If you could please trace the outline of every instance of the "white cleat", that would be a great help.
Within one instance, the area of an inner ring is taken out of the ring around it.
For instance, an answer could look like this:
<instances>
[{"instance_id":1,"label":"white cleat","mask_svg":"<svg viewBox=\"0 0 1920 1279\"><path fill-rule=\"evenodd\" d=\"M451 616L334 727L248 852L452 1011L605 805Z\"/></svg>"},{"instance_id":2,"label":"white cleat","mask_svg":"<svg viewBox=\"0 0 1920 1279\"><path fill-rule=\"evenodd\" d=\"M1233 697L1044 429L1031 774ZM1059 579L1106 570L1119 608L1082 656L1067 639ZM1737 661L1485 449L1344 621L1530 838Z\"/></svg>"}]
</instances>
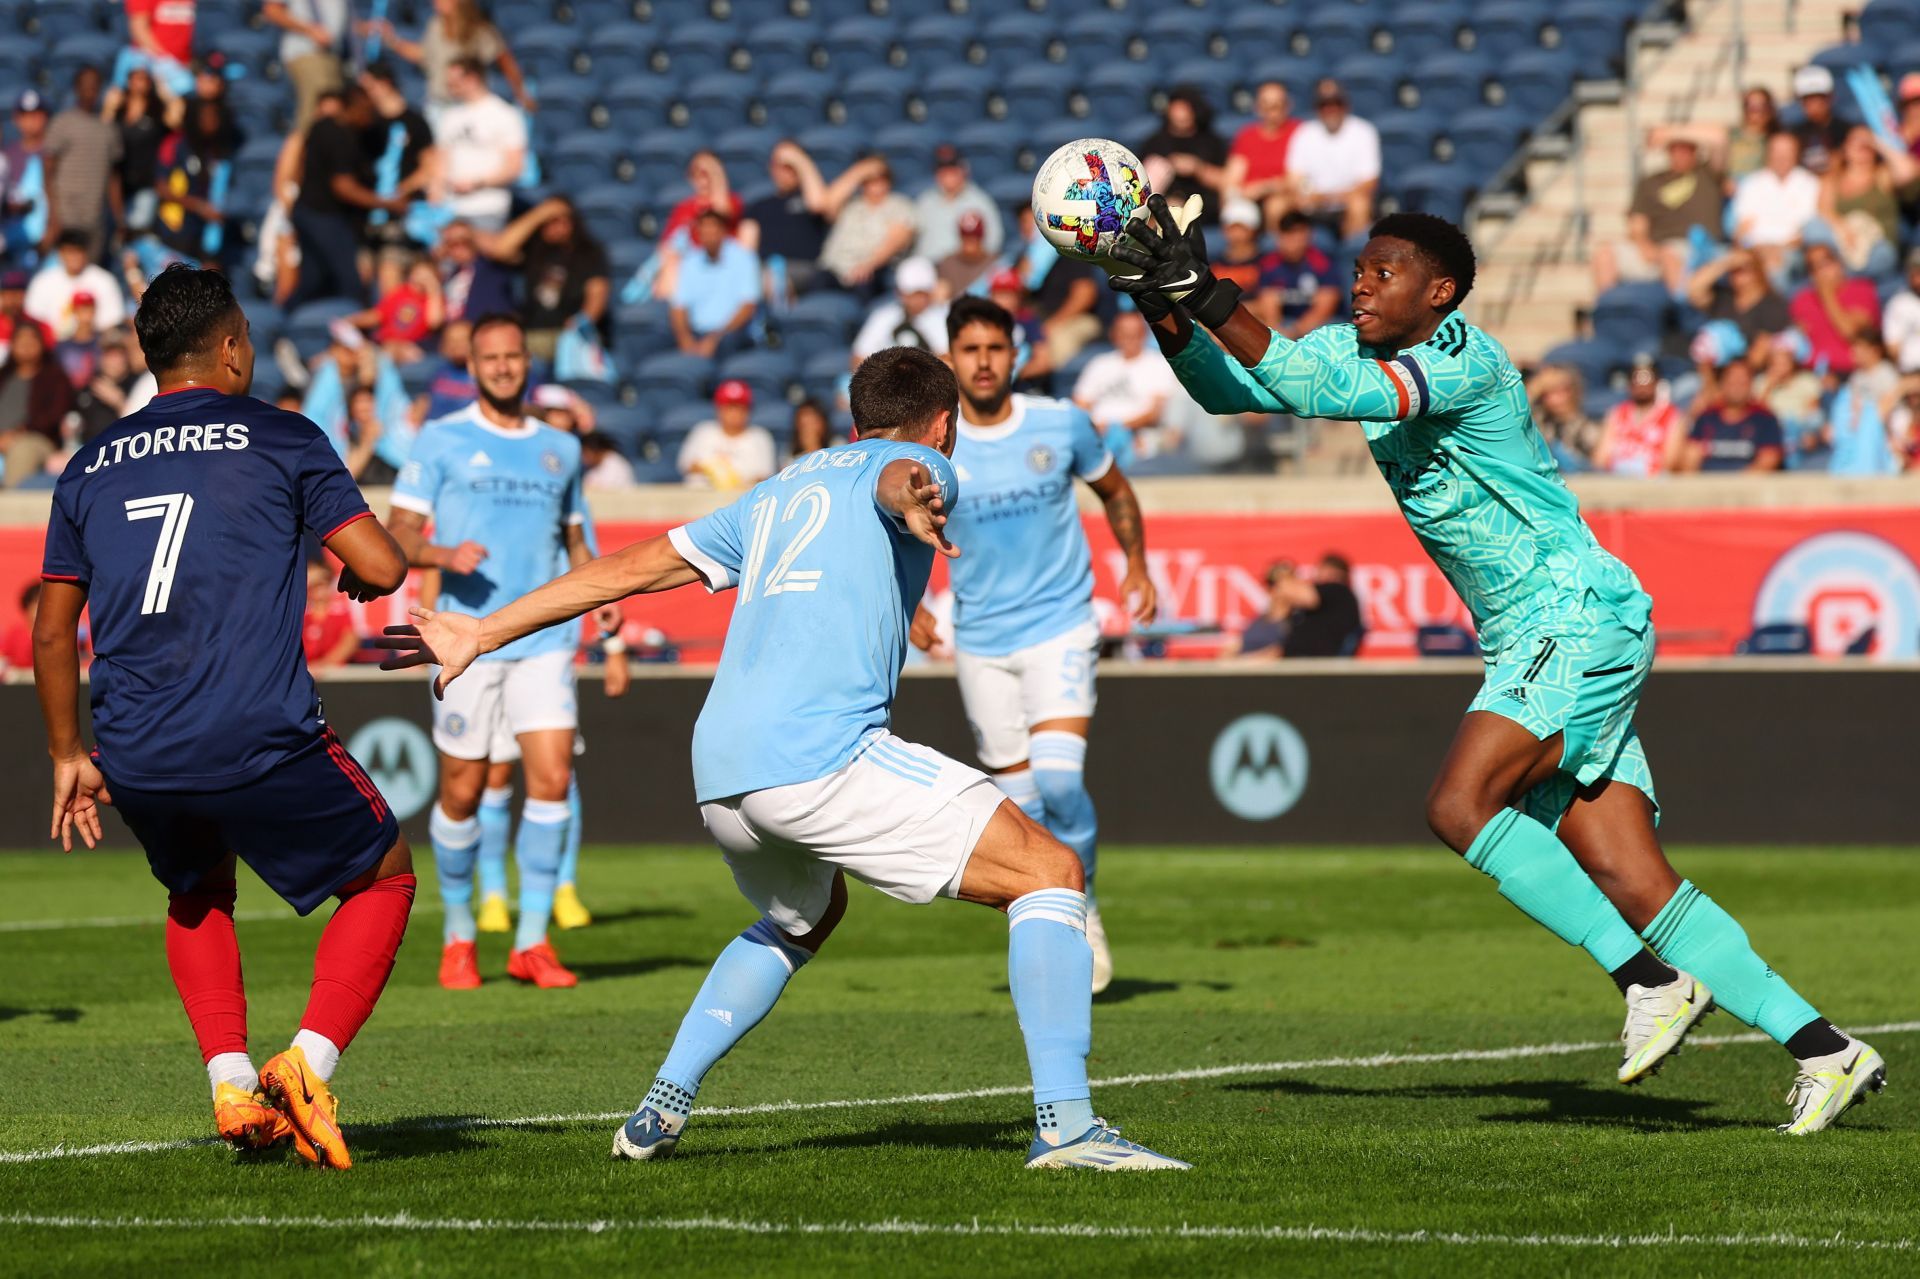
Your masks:
<instances>
[{"instance_id":1,"label":"white cleat","mask_svg":"<svg viewBox=\"0 0 1920 1279\"><path fill-rule=\"evenodd\" d=\"M1112 958L1103 924L1097 907L1090 902L1087 909L1085 933L1093 958L1091 991L1095 996L1103 993L1111 984L1113 977Z\"/></svg>"},{"instance_id":2,"label":"white cleat","mask_svg":"<svg viewBox=\"0 0 1920 1279\"><path fill-rule=\"evenodd\" d=\"M1621 1037L1625 1048L1617 1076L1620 1083L1632 1084L1657 1072L1669 1056L1677 1055L1681 1042L1700 1020L1715 1007L1710 990L1682 970L1675 981L1654 988L1631 984L1626 992L1627 1014Z\"/></svg>"},{"instance_id":3,"label":"white cleat","mask_svg":"<svg viewBox=\"0 0 1920 1279\"><path fill-rule=\"evenodd\" d=\"M650 1105L643 1105L615 1134L611 1156L617 1160L656 1160L670 1157L677 1143L686 1119L680 1117L678 1123Z\"/></svg>"},{"instance_id":4,"label":"white cleat","mask_svg":"<svg viewBox=\"0 0 1920 1279\"><path fill-rule=\"evenodd\" d=\"M1158 1153L1122 1137L1118 1130L1096 1118L1093 1127L1074 1140L1054 1147L1036 1136L1031 1146L1025 1167L1030 1168L1083 1168L1102 1171L1122 1171L1191 1170L1191 1164Z\"/></svg>"},{"instance_id":5,"label":"white cleat","mask_svg":"<svg viewBox=\"0 0 1920 1279\"><path fill-rule=\"evenodd\" d=\"M1886 1085L1886 1066L1880 1054L1868 1045L1851 1038L1840 1052L1799 1061L1799 1072L1787 1099L1792 1112L1792 1121L1778 1126L1778 1131L1790 1135L1808 1135L1833 1125L1849 1108L1864 1101L1867 1093L1882 1091Z\"/></svg>"}]
</instances>

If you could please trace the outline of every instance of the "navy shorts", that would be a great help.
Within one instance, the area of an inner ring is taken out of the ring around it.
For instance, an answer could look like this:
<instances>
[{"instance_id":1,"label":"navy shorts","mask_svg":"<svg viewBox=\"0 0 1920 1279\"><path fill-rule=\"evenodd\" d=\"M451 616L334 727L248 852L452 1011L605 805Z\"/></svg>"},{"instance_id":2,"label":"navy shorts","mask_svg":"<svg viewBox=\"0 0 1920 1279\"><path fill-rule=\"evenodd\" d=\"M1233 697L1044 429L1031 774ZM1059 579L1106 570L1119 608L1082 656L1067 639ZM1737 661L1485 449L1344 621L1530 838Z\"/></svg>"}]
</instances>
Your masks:
<instances>
[{"instance_id":1,"label":"navy shorts","mask_svg":"<svg viewBox=\"0 0 1920 1279\"><path fill-rule=\"evenodd\" d=\"M313 744L249 783L218 792L164 792L129 787L112 781L111 760L101 760L115 807L144 847L154 876L172 892L190 892L232 852L303 916L344 886L374 868L399 839L398 823L375 785L329 727Z\"/></svg>"}]
</instances>

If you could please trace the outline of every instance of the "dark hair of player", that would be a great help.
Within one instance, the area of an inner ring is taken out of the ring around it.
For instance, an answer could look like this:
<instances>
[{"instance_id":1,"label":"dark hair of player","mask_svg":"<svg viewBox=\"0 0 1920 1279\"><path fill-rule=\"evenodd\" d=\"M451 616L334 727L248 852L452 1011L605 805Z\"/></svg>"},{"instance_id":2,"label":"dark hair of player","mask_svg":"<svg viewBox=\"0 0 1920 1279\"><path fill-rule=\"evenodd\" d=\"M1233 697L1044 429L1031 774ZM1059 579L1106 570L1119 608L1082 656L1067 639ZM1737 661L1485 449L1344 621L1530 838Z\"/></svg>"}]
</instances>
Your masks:
<instances>
[{"instance_id":1,"label":"dark hair of player","mask_svg":"<svg viewBox=\"0 0 1920 1279\"><path fill-rule=\"evenodd\" d=\"M155 278L144 293L134 319L136 334L150 370L159 378L193 357L210 354L244 318L227 278L217 270L196 268L176 262Z\"/></svg>"},{"instance_id":2,"label":"dark hair of player","mask_svg":"<svg viewBox=\"0 0 1920 1279\"><path fill-rule=\"evenodd\" d=\"M524 340L525 326L522 320L514 313L497 311L484 314L472 321L469 340L477 340L482 333L494 327L508 326L520 331Z\"/></svg>"},{"instance_id":3,"label":"dark hair of player","mask_svg":"<svg viewBox=\"0 0 1920 1279\"><path fill-rule=\"evenodd\" d=\"M953 342L968 325L977 323L991 326L1003 332L1010 341L1014 338L1016 325L1014 318L1006 309L990 299L971 295L964 295L950 304L946 324L949 342Z\"/></svg>"},{"instance_id":4,"label":"dark hair of player","mask_svg":"<svg viewBox=\"0 0 1920 1279\"><path fill-rule=\"evenodd\" d=\"M848 395L855 426L862 437L922 431L940 413L958 414L959 388L955 374L941 358L919 348L892 346L867 358L853 375Z\"/></svg>"},{"instance_id":5,"label":"dark hair of player","mask_svg":"<svg viewBox=\"0 0 1920 1279\"><path fill-rule=\"evenodd\" d=\"M1422 212L1400 212L1385 216L1374 223L1369 233L1371 238L1389 237L1411 244L1434 276L1450 278L1455 282L1455 292L1445 311L1456 310L1471 291L1475 279L1476 261L1471 242L1460 228L1440 216Z\"/></svg>"}]
</instances>

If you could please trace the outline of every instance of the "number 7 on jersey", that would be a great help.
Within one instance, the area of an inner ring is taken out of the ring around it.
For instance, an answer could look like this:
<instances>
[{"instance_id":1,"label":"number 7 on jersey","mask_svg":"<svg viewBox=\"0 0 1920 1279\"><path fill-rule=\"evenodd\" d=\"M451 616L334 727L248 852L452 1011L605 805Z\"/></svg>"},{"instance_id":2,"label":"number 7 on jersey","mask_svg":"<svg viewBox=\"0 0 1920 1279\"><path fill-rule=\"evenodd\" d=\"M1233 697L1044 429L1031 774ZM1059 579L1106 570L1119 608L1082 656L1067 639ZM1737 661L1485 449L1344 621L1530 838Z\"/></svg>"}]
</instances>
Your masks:
<instances>
[{"instance_id":1,"label":"number 7 on jersey","mask_svg":"<svg viewBox=\"0 0 1920 1279\"><path fill-rule=\"evenodd\" d=\"M141 609L142 616L166 612L182 545L194 504L191 496L183 492L126 500L125 508L128 520L160 518L161 524Z\"/></svg>"}]
</instances>

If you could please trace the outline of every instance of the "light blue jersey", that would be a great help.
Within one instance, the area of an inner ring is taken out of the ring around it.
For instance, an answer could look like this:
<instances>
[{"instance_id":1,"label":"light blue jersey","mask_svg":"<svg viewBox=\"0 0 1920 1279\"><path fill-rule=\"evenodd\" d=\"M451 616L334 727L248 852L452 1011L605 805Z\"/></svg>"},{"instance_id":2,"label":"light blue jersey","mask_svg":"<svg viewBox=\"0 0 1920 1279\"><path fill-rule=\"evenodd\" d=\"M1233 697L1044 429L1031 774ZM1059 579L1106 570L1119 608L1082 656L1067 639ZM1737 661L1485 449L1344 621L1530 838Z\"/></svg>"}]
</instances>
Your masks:
<instances>
[{"instance_id":1,"label":"light blue jersey","mask_svg":"<svg viewBox=\"0 0 1920 1279\"><path fill-rule=\"evenodd\" d=\"M574 436L527 418L516 432L485 422L476 404L423 427L393 489L392 505L427 516L433 523L435 544L452 547L470 539L487 547L487 556L473 574L442 571L438 607L482 616L552 580L566 565L566 529L585 520L579 442ZM577 645L577 627L569 622L516 640L480 660L515 660L556 651L572 651Z\"/></svg>"},{"instance_id":2,"label":"light blue jersey","mask_svg":"<svg viewBox=\"0 0 1920 1279\"><path fill-rule=\"evenodd\" d=\"M925 588L935 553L878 504L876 488L886 465L901 458L920 462L940 486L946 508L952 510L959 486L948 459L921 445L869 439L809 454L718 511L669 533L674 546L702 575L711 591L738 588L718 669L692 738L696 798L703 803L824 777L847 765L871 735L886 728L907 646L908 625Z\"/></svg>"},{"instance_id":3,"label":"light blue jersey","mask_svg":"<svg viewBox=\"0 0 1920 1279\"><path fill-rule=\"evenodd\" d=\"M1068 401L1015 394L1009 419L994 426L975 426L962 419L952 462L966 489L949 522L948 535L965 553L951 564L956 646L971 655L1001 656L1050 640L1092 620L1093 574L1089 547L1076 505L1074 478L1094 482L1115 464L1086 413Z\"/></svg>"}]
</instances>

